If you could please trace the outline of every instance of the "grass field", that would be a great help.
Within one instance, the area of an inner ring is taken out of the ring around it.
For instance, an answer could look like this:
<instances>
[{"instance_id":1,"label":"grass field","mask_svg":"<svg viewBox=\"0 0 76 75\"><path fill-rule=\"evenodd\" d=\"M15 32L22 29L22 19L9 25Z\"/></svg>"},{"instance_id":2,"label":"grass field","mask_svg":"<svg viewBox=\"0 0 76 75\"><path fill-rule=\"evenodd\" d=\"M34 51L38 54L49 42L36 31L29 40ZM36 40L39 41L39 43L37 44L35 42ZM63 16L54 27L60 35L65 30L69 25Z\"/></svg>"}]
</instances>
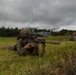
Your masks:
<instances>
[{"instance_id":1,"label":"grass field","mask_svg":"<svg viewBox=\"0 0 76 75\"><path fill-rule=\"evenodd\" d=\"M60 45L50 44L46 44L46 46L45 55L43 57L37 56L29 56L31 55L23 56L19 56L17 52L18 51L14 51L6 49L4 50L5 49L0 49L0 75L76 75L76 42L74 41L68 41L68 36L53 36L51 37L46 37L45 39L48 41L62 41ZM16 38L0 38L0 46L12 46L12 45L16 44ZM40 44L39 48L40 46L40 49L39 49L41 53L41 46Z\"/></svg>"}]
</instances>

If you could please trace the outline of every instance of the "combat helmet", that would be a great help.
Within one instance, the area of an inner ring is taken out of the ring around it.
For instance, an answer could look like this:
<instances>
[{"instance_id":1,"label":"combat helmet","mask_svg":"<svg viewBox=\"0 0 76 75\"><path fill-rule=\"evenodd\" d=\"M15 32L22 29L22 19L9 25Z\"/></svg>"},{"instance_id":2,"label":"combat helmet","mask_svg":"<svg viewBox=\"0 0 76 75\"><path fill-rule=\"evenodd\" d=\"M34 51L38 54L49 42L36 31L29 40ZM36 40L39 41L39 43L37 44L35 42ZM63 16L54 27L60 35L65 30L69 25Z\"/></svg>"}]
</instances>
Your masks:
<instances>
[{"instance_id":1,"label":"combat helmet","mask_svg":"<svg viewBox=\"0 0 76 75\"><path fill-rule=\"evenodd\" d=\"M21 38L27 37L34 34L34 31L33 31L28 28L23 28L20 33L20 37L23 37Z\"/></svg>"}]
</instances>

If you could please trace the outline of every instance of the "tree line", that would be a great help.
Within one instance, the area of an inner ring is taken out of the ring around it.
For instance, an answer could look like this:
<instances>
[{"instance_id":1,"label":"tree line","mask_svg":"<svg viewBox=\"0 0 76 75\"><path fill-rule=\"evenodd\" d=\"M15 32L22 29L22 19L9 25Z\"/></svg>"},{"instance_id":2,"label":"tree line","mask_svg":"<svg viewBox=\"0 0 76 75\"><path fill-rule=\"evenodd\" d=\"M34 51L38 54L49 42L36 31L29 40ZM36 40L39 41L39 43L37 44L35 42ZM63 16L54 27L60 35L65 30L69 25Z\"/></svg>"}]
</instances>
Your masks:
<instances>
[{"instance_id":1,"label":"tree line","mask_svg":"<svg viewBox=\"0 0 76 75\"><path fill-rule=\"evenodd\" d=\"M52 31L51 34L55 36L59 36L68 35L72 35L74 31L75 33L76 31L76 30L71 30L63 29L59 31Z\"/></svg>"},{"instance_id":2,"label":"tree line","mask_svg":"<svg viewBox=\"0 0 76 75\"><path fill-rule=\"evenodd\" d=\"M20 31L20 29L16 28L9 28L1 27L0 30L0 37L14 37L18 36L18 35Z\"/></svg>"},{"instance_id":3,"label":"tree line","mask_svg":"<svg viewBox=\"0 0 76 75\"><path fill-rule=\"evenodd\" d=\"M0 37L17 37L19 33L21 30L22 29L14 28L9 28L1 27L0 30ZM37 33L38 32L49 32L51 35L56 36L69 35L70 35L74 32L76 32L75 30L71 30L63 29L59 31L54 31L43 29L35 29L33 30Z\"/></svg>"}]
</instances>

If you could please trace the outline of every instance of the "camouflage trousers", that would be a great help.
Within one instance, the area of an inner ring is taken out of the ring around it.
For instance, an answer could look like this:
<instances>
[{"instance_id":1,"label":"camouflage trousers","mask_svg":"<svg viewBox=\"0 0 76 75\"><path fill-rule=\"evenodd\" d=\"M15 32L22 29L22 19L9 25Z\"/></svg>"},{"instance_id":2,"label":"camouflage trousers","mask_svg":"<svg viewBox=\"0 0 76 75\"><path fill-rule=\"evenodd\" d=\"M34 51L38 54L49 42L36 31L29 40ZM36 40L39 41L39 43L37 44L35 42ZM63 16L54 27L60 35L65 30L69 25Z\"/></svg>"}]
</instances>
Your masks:
<instances>
[{"instance_id":1,"label":"camouflage trousers","mask_svg":"<svg viewBox=\"0 0 76 75\"><path fill-rule=\"evenodd\" d=\"M29 43L25 45L22 49L18 50L17 49L17 45L11 46L1 47L1 49L7 49L15 51L18 51L18 54L22 56L25 55L29 54L32 55L39 55L39 45L35 43Z\"/></svg>"},{"instance_id":2,"label":"camouflage trousers","mask_svg":"<svg viewBox=\"0 0 76 75\"><path fill-rule=\"evenodd\" d=\"M17 51L16 46L16 45L12 46L0 46L0 49L7 49Z\"/></svg>"}]
</instances>

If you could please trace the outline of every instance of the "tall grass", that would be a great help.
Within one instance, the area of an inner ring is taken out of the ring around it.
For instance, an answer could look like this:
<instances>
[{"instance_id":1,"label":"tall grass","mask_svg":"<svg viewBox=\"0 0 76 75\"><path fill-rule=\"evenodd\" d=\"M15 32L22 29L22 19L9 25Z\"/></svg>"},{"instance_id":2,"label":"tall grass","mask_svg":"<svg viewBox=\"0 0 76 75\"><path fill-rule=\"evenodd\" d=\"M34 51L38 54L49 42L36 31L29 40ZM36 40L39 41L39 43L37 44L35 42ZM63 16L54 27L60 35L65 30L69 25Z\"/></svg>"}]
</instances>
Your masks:
<instances>
[{"instance_id":1,"label":"tall grass","mask_svg":"<svg viewBox=\"0 0 76 75\"><path fill-rule=\"evenodd\" d=\"M0 53L0 75L76 75L76 42L66 41L65 42L61 42L61 44L60 45L50 44L46 44L46 46L45 53L43 57L37 56L33 56L29 55L25 56L19 56L17 52L17 51L6 50L2 50L1 48ZM15 38L0 38L0 46L9 45L14 45L16 43L16 39ZM54 40L53 39L58 40L59 36L58 37L57 39L54 37L47 37L44 39L48 40L52 40L50 39ZM41 46L42 45L39 46L40 49L39 49L41 53L42 48L41 47ZM64 38L66 39L65 36ZM1 40L3 39L3 41Z\"/></svg>"}]
</instances>

